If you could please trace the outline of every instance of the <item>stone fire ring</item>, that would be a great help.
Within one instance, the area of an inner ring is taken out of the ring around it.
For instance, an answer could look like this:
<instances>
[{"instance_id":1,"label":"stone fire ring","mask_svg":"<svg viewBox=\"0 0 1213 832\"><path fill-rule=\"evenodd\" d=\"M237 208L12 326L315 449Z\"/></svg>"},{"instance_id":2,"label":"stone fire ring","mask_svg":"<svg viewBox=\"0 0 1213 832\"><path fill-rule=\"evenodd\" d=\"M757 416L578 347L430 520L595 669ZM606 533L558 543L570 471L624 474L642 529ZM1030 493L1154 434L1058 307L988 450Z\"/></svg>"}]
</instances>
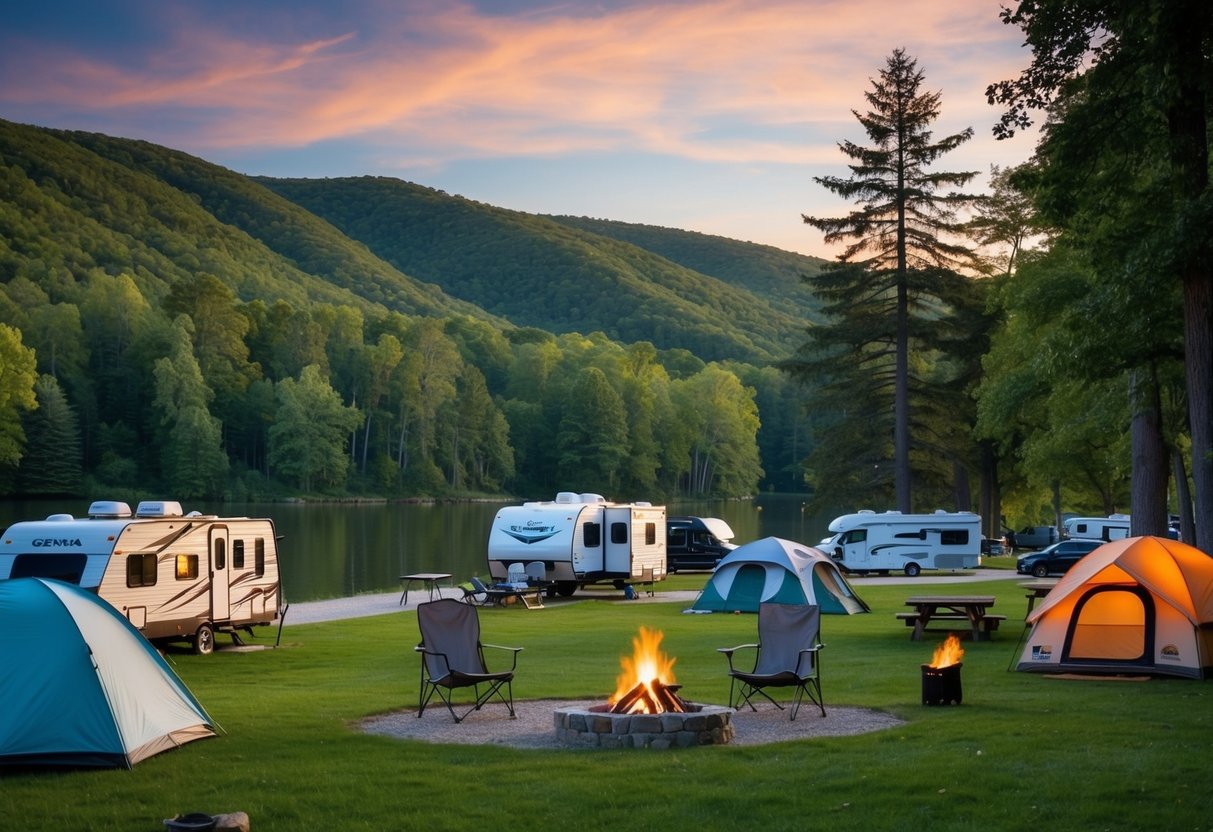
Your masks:
<instances>
[{"instance_id":1,"label":"stone fire ring","mask_svg":"<svg viewBox=\"0 0 1213 832\"><path fill-rule=\"evenodd\" d=\"M591 708L602 705L602 701L515 700L516 718L511 719L504 705L493 702L456 724L442 705L430 704L419 719L414 707L368 717L351 726L365 733L400 740L447 744L467 744L528 749L572 749L601 747L584 739L571 743L560 740L555 729L556 712L592 712ZM827 717L821 718L816 708L803 706L795 721L789 721L787 710L779 710L768 703L760 704L756 713L747 707L731 713L730 722L733 732L729 746L752 746L780 742L856 735L889 729L905 724L904 720L883 711L847 706L833 706L827 702Z\"/></svg>"},{"instance_id":2,"label":"stone fire ring","mask_svg":"<svg viewBox=\"0 0 1213 832\"><path fill-rule=\"evenodd\" d=\"M554 713L554 725L557 739L565 745L581 747L672 749L705 745L726 744L732 741L734 734L732 723L733 708L687 703L687 711L655 714L631 713L612 713L603 706L584 708L557 709Z\"/></svg>"}]
</instances>

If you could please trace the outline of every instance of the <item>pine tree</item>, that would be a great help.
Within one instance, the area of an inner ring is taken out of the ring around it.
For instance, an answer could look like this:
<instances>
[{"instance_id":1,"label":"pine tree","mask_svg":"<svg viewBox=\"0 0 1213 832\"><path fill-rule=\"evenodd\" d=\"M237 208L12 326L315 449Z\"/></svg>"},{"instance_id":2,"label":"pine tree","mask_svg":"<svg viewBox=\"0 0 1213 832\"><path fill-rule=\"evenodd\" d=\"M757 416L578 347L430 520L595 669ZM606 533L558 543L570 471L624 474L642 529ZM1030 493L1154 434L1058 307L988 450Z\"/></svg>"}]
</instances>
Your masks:
<instances>
[{"instance_id":1,"label":"pine tree","mask_svg":"<svg viewBox=\"0 0 1213 832\"><path fill-rule=\"evenodd\" d=\"M35 384L34 390L39 406L25 418L26 449L20 471L20 491L27 495L75 495L80 493L82 473L81 441L77 417L56 379L50 375L41 375Z\"/></svg>"},{"instance_id":2,"label":"pine tree","mask_svg":"<svg viewBox=\"0 0 1213 832\"><path fill-rule=\"evenodd\" d=\"M924 75L902 49L896 49L865 96L871 108L865 115L852 111L873 143L869 148L845 140L838 146L850 160L850 177L814 177L817 183L840 196L860 202L862 207L841 218L802 217L805 222L824 232L826 243L848 243L835 266L812 281L833 322L810 330L808 343L788 368L805 378L824 370L849 379L843 388L856 384L878 387L882 399L892 386L895 502L899 511L911 511L910 442L911 350L917 323L939 313L945 289L937 288L943 276L970 265L971 250L953 241L963 233L956 212L976 201L974 196L941 190L966 185L977 172L930 172L928 166L972 137L971 128L935 141L930 126L940 113L941 93L921 91ZM846 363L832 369L838 359Z\"/></svg>"}]
</instances>

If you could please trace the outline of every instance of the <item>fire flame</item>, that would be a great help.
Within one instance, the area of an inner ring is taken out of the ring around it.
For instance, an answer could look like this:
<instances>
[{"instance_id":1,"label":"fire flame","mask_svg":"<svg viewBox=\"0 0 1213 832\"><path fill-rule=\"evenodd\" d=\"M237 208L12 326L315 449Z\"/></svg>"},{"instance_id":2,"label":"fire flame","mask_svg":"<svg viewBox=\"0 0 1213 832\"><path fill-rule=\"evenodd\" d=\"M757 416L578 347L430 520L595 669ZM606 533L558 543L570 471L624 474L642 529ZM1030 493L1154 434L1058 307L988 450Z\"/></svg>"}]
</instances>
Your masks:
<instances>
[{"instance_id":1,"label":"fire flame","mask_svg":"<svg viewBox=\"0 0 1213 832\"><path fill-rule=\"evenodd\" d=\"M939 668L948 667L960 663L965 651L961 648L959 638L954 634L949 634L946 640L935 649L932 661L928 666L932 668Z\"/></svg>"},{"instance_id":2,"label":"fire flame","mask_svg":"<svg viewBox=\"0 0 1213 832\"><path fill-rule=\"evenodd\" d=\"M633 637L633 655L620 657L622 672L617 678L616 692L609 698L608 704L613 705L641 684L652 693L654 683L658 682L668 686L676 683L672 670L676 660L668 657L659 647L664 633L641 626L637 637ZM649 708L643 701L637 703L638 711L643 713L650 712Z\"/></svg>"}]
</instances>

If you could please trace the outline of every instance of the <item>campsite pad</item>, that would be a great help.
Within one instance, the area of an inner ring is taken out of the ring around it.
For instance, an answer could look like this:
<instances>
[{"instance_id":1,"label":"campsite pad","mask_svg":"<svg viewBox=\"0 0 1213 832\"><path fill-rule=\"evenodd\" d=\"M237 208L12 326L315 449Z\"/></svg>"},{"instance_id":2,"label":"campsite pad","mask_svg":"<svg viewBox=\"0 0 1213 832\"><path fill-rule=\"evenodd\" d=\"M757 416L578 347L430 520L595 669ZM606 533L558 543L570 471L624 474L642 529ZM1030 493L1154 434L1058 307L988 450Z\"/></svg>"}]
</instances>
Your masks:
<instances>
[{"instance_id":1,"label":"campsite pad","mask_svg":"<svg viewBox=\"0 0 1213 832\"><path fill-rule=\"evenodd\" d=\"M555 736L554 715L555 710L584 709L603 702L597 701L528 700L515 702L516 719L511 719L504 705L486 705L483 710L471 714L462 723L454 723L445 709L429 707L419 719L414 708L366 718L355 724L358 729L370 734L436 743L491 745L541 749L566 749ZM794 722L788 719L788 712L767 704L754 712L746 708L735 713L732 720L737 733L731 745L746 746L833 736L850 736L878 731L905 724L903 720L884 712L854 707L826 706L827 716L823 718L813 713L802 711Z\"/></svg>"}]
</instances>

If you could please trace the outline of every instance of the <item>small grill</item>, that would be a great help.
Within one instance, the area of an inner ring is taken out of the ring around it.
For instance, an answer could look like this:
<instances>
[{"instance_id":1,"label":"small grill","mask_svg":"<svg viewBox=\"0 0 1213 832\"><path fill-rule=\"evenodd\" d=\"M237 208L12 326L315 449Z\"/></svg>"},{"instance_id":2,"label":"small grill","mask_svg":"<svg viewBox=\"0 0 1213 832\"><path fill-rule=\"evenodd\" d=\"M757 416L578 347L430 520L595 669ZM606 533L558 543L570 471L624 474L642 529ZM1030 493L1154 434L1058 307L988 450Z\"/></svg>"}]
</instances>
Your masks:
<instances>
[{"instance_id":1,"label":"small grill","mask_svg":"<svg viewBox=\"0 0 1213 832\"><path fill-rule=\"evenodd\" d=\"M962 701L962 694L961 673L962 663L957 662L943 667L934 667L929 664L921 664L922 674L922 703L929 706L955 704L959 705Z\"/></svg>"}]
</instances>

